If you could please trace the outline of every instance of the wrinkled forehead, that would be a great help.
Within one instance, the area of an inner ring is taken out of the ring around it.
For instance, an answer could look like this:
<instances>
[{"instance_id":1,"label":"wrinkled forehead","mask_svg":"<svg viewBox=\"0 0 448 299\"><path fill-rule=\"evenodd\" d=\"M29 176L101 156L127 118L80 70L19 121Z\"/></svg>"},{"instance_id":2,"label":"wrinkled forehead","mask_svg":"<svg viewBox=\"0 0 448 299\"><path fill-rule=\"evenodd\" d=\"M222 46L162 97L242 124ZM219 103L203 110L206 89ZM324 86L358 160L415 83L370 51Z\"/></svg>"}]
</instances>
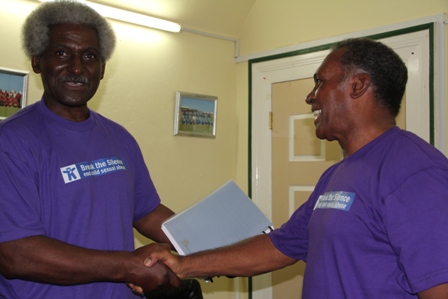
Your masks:
<instances>
[{"instance_id":1,"label":"wrinkled forehead","mask_svg":"<svg viewBox=\"0 0 448 299\"><path fill-rule=\"evenodd\" d=\"M73 45L77 47L81 47L93 49L99 49L99 39L96 30L87 25L81 24L66 24L64 23L55 25L50 28L48 44L48 48L54 47L56 45Z\"/></svg>"}]
</instances>

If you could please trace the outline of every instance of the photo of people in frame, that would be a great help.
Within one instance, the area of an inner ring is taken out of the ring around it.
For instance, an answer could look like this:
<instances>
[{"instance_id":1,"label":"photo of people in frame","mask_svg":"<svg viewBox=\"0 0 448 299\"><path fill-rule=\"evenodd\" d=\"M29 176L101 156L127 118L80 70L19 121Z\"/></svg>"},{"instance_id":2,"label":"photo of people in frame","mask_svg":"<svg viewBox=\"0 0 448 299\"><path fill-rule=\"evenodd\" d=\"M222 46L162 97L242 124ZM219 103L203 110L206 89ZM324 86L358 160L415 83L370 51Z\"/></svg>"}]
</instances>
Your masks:
<instances>
[{"instance_id":1,"label":"photo of people in frame","mask_svg":"<svg viewBox=\"0 0 448 299\"><path fill-rule=\"evenodd\" d=\"M176 109L177 109L176 126L177 132L174 134L187 135L193 135L205 137L215 137L216 113L217 97L198 95L183 93L178 93Z\"/></svg>"},{"instance_id":2,"label":"photo of people in frame","mask_svg":"<svg viewBox=\"0 0 448 299\"><path fill-rule=\"evenodd\" d=\"M18 111L22 108L26 106L26 94L25 92L27 84L27 73L21 73L8 70L4 70L0 69L0 120L12 115Z\"/></svg>"}]
</instances>

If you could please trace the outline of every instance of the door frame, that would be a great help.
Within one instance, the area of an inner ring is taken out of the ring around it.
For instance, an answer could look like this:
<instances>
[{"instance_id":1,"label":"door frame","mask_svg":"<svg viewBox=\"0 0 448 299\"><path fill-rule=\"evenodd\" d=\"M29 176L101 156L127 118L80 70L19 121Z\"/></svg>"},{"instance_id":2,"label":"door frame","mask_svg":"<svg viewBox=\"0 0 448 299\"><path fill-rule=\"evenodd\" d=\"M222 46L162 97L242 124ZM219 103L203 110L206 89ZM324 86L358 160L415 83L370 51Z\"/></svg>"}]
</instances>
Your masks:
<instances>
[{"instance_id":1,"label":"door frame","mask_svg":"<svg viewBox=\"0 0 448 299\"><path fill-rule=\"evenodd\" d=\"M446 141L445 132L445 91L444 87L445 77L444 14L428 18L412 21L397 25L384 27L316 41L302 45L297 45L298 50L256 58L248 60L249 74L249 164L249 180L248 193L251 198L270 219L272 218L271 211L272 204L271 149L271 131L269 127L269 113L271 105L270 85L275 82L270 82L268 76L269 72L278 71L276 79L278 81L283 69L285 74L285 81L290 80L286 74L293 67L307 63L294 58L298 56L311 55L317 52L321 52L322 56L326 56L326 51L337 41L352 37L367 37L375 39L381 39L425 30L429 32L430 61L429 72L429 141L445 154ZM272 299L271 274L269 273L249 279L249 299ZM313 59L323 59L323 57L316 57Z\"/></svg>"}]
</instances>

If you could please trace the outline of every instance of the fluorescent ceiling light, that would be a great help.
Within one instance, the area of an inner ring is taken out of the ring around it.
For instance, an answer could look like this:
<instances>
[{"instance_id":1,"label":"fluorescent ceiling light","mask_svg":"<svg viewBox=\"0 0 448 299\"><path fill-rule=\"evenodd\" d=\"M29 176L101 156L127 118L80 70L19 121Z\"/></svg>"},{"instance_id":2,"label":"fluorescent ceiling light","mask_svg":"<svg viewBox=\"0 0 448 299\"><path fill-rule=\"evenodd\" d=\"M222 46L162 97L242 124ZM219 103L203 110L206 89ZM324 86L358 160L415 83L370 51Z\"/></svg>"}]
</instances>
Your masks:
<instances>
[{"instance_id":1,"label":"fluorescent ceiling light","mask_svg":"<svg viewBox=\"0 0 448 299\"><path fill-rule=\"evenodd\" d=\"M179 32L183 29L179 24L172 22L156 18L141 14L135 13L128 11L107 6L87 1L78 1L84 3L92 8L102 15L108 18L119 20L152 28L173 32ZM55 0L38 0L41 2L52 2Z\"/></svg>"}]
</instances>

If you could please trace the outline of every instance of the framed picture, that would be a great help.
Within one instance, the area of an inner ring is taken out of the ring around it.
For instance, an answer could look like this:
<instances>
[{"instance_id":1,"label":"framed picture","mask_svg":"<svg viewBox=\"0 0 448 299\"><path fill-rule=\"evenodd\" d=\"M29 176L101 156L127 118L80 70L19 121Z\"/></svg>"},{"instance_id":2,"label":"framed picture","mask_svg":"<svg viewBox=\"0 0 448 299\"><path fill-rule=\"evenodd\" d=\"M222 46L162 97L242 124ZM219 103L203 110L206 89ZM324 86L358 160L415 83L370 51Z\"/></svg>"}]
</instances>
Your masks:
<instances>
[{"instance_id":1,"label":"framed picture","mask_svg":"<svg viewBox=\"0 0 448 299\"><path fill-rule=\"evenodd\" d=\"M217 102L218 98L215 96L211 96L177 91L176 94L175 117L174 126L174 135L181 135L203 137L214 138L216 135L216 122Z\"/></svg>"},{"instance_id":2,"label":"framed picture","mask_svg":"<svg viewBox=\"0 0 448 299\"><path fill-rule=\"evenodd\" d=\"M16 70L5 68L0 68L0 120L12 115L18 111L26 106L27 93L28 79L29 72Z\"/></svg>"}]
</instances>

